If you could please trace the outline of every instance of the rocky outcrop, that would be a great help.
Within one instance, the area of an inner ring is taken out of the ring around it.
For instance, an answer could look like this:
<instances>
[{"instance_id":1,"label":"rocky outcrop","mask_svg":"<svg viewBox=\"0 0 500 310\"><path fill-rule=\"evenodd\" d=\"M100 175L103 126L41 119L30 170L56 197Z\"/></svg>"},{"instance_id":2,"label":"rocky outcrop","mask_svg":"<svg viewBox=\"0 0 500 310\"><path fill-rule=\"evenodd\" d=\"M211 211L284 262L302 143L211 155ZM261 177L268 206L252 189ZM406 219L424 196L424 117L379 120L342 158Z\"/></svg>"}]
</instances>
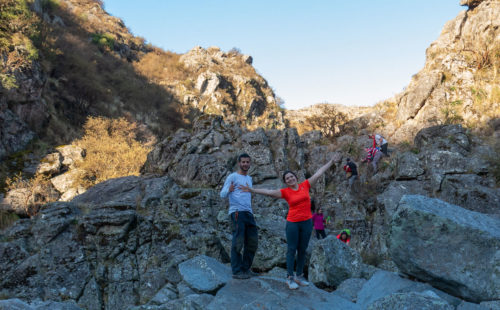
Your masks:
<instances>
[{"instance_id":1,"label":"rocky outcrop","mask_svg":"<svg viewBox=\"0 0 500 310\"><path fill-rule=\"evenodd\" d=\"M46 310L50 309L55 310L79 310L83 309L70 302L62 302L44 301L46 302L37 301L29 304L19 299L10 299L6 300L0 300L0 309L3 310Z\"/></svg>"},{"instance_id":2,"label":"rocky outcrop","mask_svg":"<svg viewBox=\"0 0 500 310\"><path fill-rule=\"evenodd\" d=\"M19 215L24 216L35 214L42 204L59 200L64 201L69 201L77 195L83 193L86 189L82 186L76 183L80 170L75 168L75 163L79 162L83 160L84 152L80 147L70 145L66 145L55 148L53 153L50 153L40 160L33 158L24 170L27 173L36 175L29 181L24 181L17 184L15 188L8 190L4 198L0 196L0 210L9 211L13 211Z\"/></svg>"},{"instance_id":3,"label":"rocky outcrop","mask_svg":"<svg viewBox=\"0 0 500 310\"><path fill-rule=\"evenodd\" d=\"M469 124L473 127L486 126L488 121L499 117L499 103L496 96L499 85L497 80L488 78L496 75L499 65L498 58L492 54L500 49L499 33L500 2L493 0L461 1L460 5L468 5L468 10L460 13L456 18L445 25L440 36L426 51L426 63L423 69L413 77L410 83L404 92L398 95L394 99L397 105L397 120L405 123L399 128L393 128L393 140L404 140L408 134L415 135L420 129L433 125L452 122L460 122Z\"/></svg>"},{"instance_id":4,"label":"rocky outcrop","mask_svg":"<svg viewBox=\"0 0 500 310\"><path fill-rule=\"evenodd\" d=\"M309 280L319 287L336 287L344 281L350 278L357 278L361 277L362 267L362 260L358 253L340 241L334 236L331 235L326 238L321 240L315 244L312 250L310 263L309 266Z\"/></svg>"},{"instance_id":5,"label":"rocky outcrop","mask_svg":"<svg viewBox=\"0 0 500 310\"><path fill-rule=\"evenodd\" d=\"M384 297L376 301L366 308L368 310L401 309L416 310L453 310L455 308L439 297L430 291L427 291L422 293L417 293L413 292L407 293L395 293Z\"/></svg>"},{"instance_id":6,"label":"rocky outcrop","mask_svg":"<svg viewBox=\"0 0 500 310\"><path fill-rule=\"evenodd\" d=\"M0 103L0 159L1 159L10 154L23 150L30 141L35 137L35 133L29 129L28 125L20 119L18 115L17 115L7 108L3 109Z\"/></svg>"},{"instance_id":7,"label":"rocky outcrop","mask_svg":"<svg viewBox=\"0 0 500 310\"><path fill-rule=\"evenodd\" d=\"M392 220L388 247L392 258L402 272L417 278L454 295L477 302L499 299L500 285L496 273L500 265L497 251L500 246L499 220L477 212L469 211L442 201L421 196L408 195L402 198Z\"/></svg>"},{"instance_id":8,"label":"rocky outcrop","mask_svg":"<svg viewBox=\"0 0 500 310\"><path fill-rule=\"evenodd\" d=\"M378 201L384 204L389 220L399 201L404 194L411 194L432 195L444 201L455 204L470 210L491 214L500 214L500 192L490 171L491 167L487 159L495 156L492 148L471 139L476 139L459 125L450 125L446 126L434 126L422 130L416 135L414 143L416 149L396 155L395 171L394 176L397 182L391 182L382 194L377 197Z\"/></svg>"},{"instance_id":9,"label":"rocky outcrop","mask_svg":"<svg viewBox=\"0 0 500 310\"><path fill-rule=\"evenodd\" d=\"M446 23L439 37L426 49L426 62L423 69L413 76L409 84L403 92L385 100L372 107L347 107L335 104L328 104L330 110L334 109L345 114L347 118L345 129L370 132L376 129L394 142L398 143L412 140L421 129L437 125L461 123L474 130L491 133L495 122L500 116L500 111L498 71L500 67L498 52L500 48L500 3L495 0L463 0L459 4L467 6L467 10L460 12L456 18ZM314 128L303 120L321 117L324 112L322 108L326 104L317 104L310 107L295 111L286 111L285 116L289 124L298 128L300 133ZM322 130L329 130L326 125Z\"/></svg>"},{"instance_id":10,"label":"rocky outcrop","mask_svg":"<svg viewBox=\"0 0 500 310\"><path fill-rule=\"evenodd\" d=\"M213 302L208 305L206 309L214 310L219 309L258 308L270 309L275 307L283 309L302 309L306 308L319 309L344 309L348 310L363 309L355 304L341 297L321 290L313 286L304 287L293 293L292 294L286 285L284 278L264 277L260 277L245 281L240 281L234 280L230 282L217 293Z\"/></svg>"},{"instance_id":11,"label":"rocky outcrop","mask_svg":"<svg viewBox=\"0 0 500 310\"><path fill-rule=\"evenodd\" d=\"M427 284L416 282L402 278L395 273L384 271L377 271L363 286L357 294L357 304L364 308L374 305L375 308L379 301L383 303L388 302L382 299L391 298L392 294L423 293L430 291L437 297L441 299L441 303L455 306L459 304L460 300L443 292L438 290ZM419 300L420 296L413 296L418 298Z\"/></svg>"},{"instance_id":12,"label":"rocky outcrop","mask_svg":"<svg viewBox=\"0 0 500 310\"><path fill-rule=\"evenodd\" d=\"M205 256L198 256L194 258L179 264L179 272L185 282L195 291L199 293L212 293L216 291L226 284L231 278L232 273L230 268L221 264L211 257Z\"/></svg>"},{"instance_id":13,"label":"rocky outcrop","mask_svg":"<svg viewBox=\"0 0 500 310\"><path fill-rule=\"evenodd\" d=\"M180 57L180 62L192 75L191 79L194 83L194 89L180 81L173 84L176 92L185 104L195 108L203 113L222 115L227 121L236 122L240 125L253 130L260 127L269 128L284 128L283 114L276 101L276 97L266 80L256 73L251 64L253 59L249 56L241 54L237 51L222 52L218 47L203 48L198 45Z\"/></svg>"}]
</instances>

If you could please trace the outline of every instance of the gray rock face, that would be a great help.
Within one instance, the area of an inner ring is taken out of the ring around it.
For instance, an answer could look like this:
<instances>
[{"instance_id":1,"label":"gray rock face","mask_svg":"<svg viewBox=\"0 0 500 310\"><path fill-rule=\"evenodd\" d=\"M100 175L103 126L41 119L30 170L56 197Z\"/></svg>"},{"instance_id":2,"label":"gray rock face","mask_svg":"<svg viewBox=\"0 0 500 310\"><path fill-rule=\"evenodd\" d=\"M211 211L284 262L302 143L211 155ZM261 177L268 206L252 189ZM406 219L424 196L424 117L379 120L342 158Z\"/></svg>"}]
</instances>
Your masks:
<instances>
[{"instance_id":1,"label":"gray rock face","mask_svg":"<svg viewBox=\"0 0 500 310\"><path fill-rule=\"evenodd\" d=\"M488 310L491 309L486 307L478 304L467 302L464 301L455 309L460 310Z\"/></svg>"},{"instance_id":2,"label":"gray rock face","mask_svg":"<svg viewBox=\"0 0 500 310\"><path fill-rule=\"evenodd\" d=\"M353 302L356 303L357 299L357 296L359 292L367 281L366 279L358 278L351 278L342 282L333 293L337 295Z\"/></svg>"},{"instance_id":3,"label":"gray rock face","mask_svg":"<svg viewBox=\"0 0 500 310\"><path fill-rule=\"evenodd\" d=\"M454 310L455 308L442 299L436 295L432 294L410 292L408 293L395 293L384 297L380 299L369 305L366 309L369 310L379 310L396 309L419 310Z\"/></svg>"},{"instance_id":4,"label":"gray rock face","mask_svg":"<svg viewBox=\"0 0 500 310\"><path fill-rule=\"evenodd\" d=\"M419 176L425 173L424 166L422 162L421 162L416 154L410 152L406 152L397 156L398 158L397 162L398 164L396 168L395 175L396 180L406 180L415 179Z\"/></svg>"},{"instance_id":5,"label":"gray rock face","mask_svg":"<svg viewBox=\"0 0 500 310\"><path fill-rule=\"evenodd\" d=\"M63 159L62 160L62 165L68 168L73 168L75 163L82 161L85 154L84 150L80 147L72 145L66 145L55 148L57 149L57 150L61 155Z\"/></svg>"},{"instance_id":6,"label":"gray rock face","mask_svg":"<svg viewBox=\"0 0 500 310\"><path fill-rule=\"evenodd\" d=\"M0 106L0 159L2 159L6 156L21 150L25 148L29 141L30 141L35 137L35 133L29 129L28 125L21 120L20 120L18 116L8 109L3 110Z\"/></svg>"},{"instance_id":7,"label":"gray rock face","mask_svg":"<svg viewBox=\"0 0 500 310\"><path fill-rule=\"evenodd\" d=\"M460 12L456 18L446 23L442 30L440 37L429 46L426 51L426 62L424 68L414 76L405 91L391 99L397 106L397 119L402 120L408 120L401 126L397 126L391 129L393 139L401 141L411 138L422 128L445 123L466 123L470 122L483 125L490 120L499 117L490 106L483 108L476 97L478 89L484 90L484 96L488 97L496 85L490 81L489 77L495 75L495 67L487 65L488 61L470 55L481 55L498 46L499 36L500 4L493 0L464 0L459 3L468 6L468 10Z\"/></svg>"},{"instance_id":8,"label":"gray rock face","mask_svg":"<svg viewBox=\"0 0 500 310\"><path fill-rule=\"evenodd\" d=\"M180 57L180 62L192 75L192 86L177 82L165 81L173 86L170 88L180 96L184 98L184 102L205 114L214 114L222 116L228 121L240 123L251 129L266 128L284 128L283 113L276 102L275 95L265 79L258 75L252 67L252 57L235 52L223 52L217 47L204 48L197 46Z\"/></svg>"},{"instance_id":9,"label":"gray rock face","mask_svg":"<svg viewBox=\"0 0 500 310\"><path fill-rule=\"evenodd\" d=\"M231 271L230 267L221 264L213 258L206 256L198 256L196 257L184 262L179 265L179 271L185 282L195 291L205 293L214 292L228 282L231 278Z\"/></svg>"},{"instance_id":10,"label":"gray rock face","mask_svg":"<svg viewBox=\"0 0 500 310\"><path fill-rule=\"evenodd\" d=\"M493 300L495 301L491 301L481 302L480 305L487 308L491 310L499 310L500 308L500 301L498 300Z\"/></svg>"},{"instance_id":11,"label":"gray rock face","mask_svg":"<svg viewBox=\"0 0 500 310\"><path fill-rule=\"evenodd\" d=\"M316 242L312 250L309 271L309 280L316 285L333 287L337 286L345 280L351 278L360 277L362 266L362 260L358 253L351 248L340 241L335 236L331 235L326 238Z\"/></svg>"},{"instance_id":12,"label":"gray rock face","mask_svg":"<svg viewBox=\"0 0 500 310\"><path fill-rule=\"evenodd\" d=\"M56 152L48 155L44 158L38 168L37 173L45 174L50 176L59 172L62 165L62 163L61 165L62 159L60 153Z\"/></svg>"},{"instance_id":13,"label":"gray rock face","mask_svg":"<svg viewBox=\"0 0 500 310\"><path fill-rule=\"evenodd\" d=\"M340 297L321 290L313 286L302 287L292 292L287 286L284 278L261 277L245 280L231 280L221 289L217 293L214 299L206 308L210 310L227 309L297 309L343 309L341 310L362 309L357 305Z\"/></svg>"},{"instance_id":14,"label":"gray rock face","mask_svg":"<svg viewBox=\"0 0 500 310\"><path fill-rule=\"evenodd\" d=\"M406 294L407 293L420 293L430 291L441 299L445 301L446 304L459 305L460 300L435 289L427 284L416 282L401 278L395 273L384 271L378 271L374 276L363 285L357 296L357 304L361 306L364 310L375 302L396 293Z\"/></svg>"},{"instance_id":15,"label":"gray rock face","mask_svg":"<svg viewBox=\"0 0 500 310\"><path fill-rule=\"evenodd\" d=\"M463 209L439 200L415 195L402 197L397 211L392 220L390 236L388 247L392 258L402 272L416 277L454 295L478 302L499 298L500 286L497 273L500 263L498 252L500 245L500 221L483 214Z\"/></svg>"},{"instance_id":16,"label":"gray rock face","mask_svg":"<svg viewBox=\"0 0 500 310\"><path fill-rule=\"evenodd\" d=\"M459 175L448 175L444 177L441 183L441 190L440 197L446 197L448 203L459 205L469 210L483 213L500 214L500 190L493 185L489 180L475 174L463 174ZM484 204L486 200L489 204Z\"/></svg>"},{"instance_id":17,"label":"gray rock face","mask_svg":"<svg viewBox=\"0 0 500 310\"><path fill-rule=\"evenodd\" d=\"M19 299L10 299L6 300L0 300L0 309L3 310L81 310L83 309L70 302L55 302L51 301L39 302L33 302L32 304L28 304Z\"/></svg>"}]
</instances>

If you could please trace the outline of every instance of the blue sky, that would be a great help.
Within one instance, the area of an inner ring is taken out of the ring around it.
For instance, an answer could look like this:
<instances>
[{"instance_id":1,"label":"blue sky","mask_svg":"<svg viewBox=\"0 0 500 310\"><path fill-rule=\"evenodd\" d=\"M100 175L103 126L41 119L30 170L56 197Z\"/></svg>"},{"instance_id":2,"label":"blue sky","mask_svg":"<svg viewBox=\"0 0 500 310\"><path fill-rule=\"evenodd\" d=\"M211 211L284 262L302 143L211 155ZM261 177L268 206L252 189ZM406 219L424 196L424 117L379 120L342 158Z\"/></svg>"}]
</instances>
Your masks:
<instances>
[{"instance_id":1,"label":"blue sky","mask_svg":"<svg viewBox=\"0 0 500 310\"><path fill-rule=\"evenodd\" d=\"M412 75L418 72L424 65L426 48L437 38L446 22L452 19L466 7L459 6L459 0L316 0L301 1L266 0L103 0L107 13L122 18L134 35L141 36L154 45L178 53L184 53L198 45L204 47L217 46L226 52L234 47L253 57L256 70L266 79L277 95L284 99L286 108L295 109L323 102L362 106L372 105L381 100L388 99L408 85Z\"/></svg>"}]
</instances>

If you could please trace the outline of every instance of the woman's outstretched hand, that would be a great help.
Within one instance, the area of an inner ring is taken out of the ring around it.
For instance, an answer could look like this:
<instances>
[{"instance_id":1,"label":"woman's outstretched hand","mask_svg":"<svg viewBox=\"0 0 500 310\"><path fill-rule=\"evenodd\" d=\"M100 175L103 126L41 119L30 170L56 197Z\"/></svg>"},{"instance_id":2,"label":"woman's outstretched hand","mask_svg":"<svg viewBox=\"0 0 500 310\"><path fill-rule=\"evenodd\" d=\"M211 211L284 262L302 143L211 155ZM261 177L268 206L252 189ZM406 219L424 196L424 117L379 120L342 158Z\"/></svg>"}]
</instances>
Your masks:
<instances>
[{"instance_id":1,"label":"woman's outstretched hand","mask_svg":"<svg viewBox=\"0 0 500 310\"><path fill-rule=\"evenodd\" d=\"M238 187L239 189L244 192L250 192L250 193L252 192L252 188L248 186L248 183L245 184L247 185L240 185L242 184L238 185Z\"/></svg>"}]
</instances>

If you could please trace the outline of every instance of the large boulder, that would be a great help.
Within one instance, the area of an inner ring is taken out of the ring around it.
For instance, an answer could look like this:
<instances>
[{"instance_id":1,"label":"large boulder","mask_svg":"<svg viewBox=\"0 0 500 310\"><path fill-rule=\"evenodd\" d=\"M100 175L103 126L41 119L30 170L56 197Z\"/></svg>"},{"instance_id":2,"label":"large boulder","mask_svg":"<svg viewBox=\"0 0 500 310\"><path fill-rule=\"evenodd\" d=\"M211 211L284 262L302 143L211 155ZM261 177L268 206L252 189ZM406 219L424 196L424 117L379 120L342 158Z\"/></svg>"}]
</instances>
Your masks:
<instances>
[{"instance_id":1,"label":"large boulder","mask_svg":"<svg viewBox=\"0 0 500 310\"><path fill-rule=\"evenodd\" d=\"M406 153L399 154L397 158L397 164L396 168L395 175L396 180L408 180L415 179L419 176L425 173L424 164L415 153L411 152L404 152Z\"/></svg>"},{"instance_id":2,"label":"large boulder","mask_svg":"<svg viewBox=\"0 0 500 310\"><path fill-rule=\"evenodd\" d=\"M56 302L52 301L36 302L29 304L19 299L9 299L5 300L0 300L0 310L79 310L83 309L73 303L69 302Z\"/></svg>"},{"instance_id":3,"label":"large boulder","mask_svg":"<svg viewBox=\"0 0 500 310\"><path fill-rule=\"evenodd\" d=\"M207 293L214 292L227 283L231 278L231 271L230 267L223 265L213 258L204 255L200 255L182 263L179 266L179 271L185 282L193 289L198 292Z\"/></svg>"},{"instance_id":4,"label":"large boulder","mask_svg":"<svg viewBox=\"0 0 500 310\"><path fill-rule=\"evenodd\" d=\"M302 287L292 292L287 286L284 278L264 277L258 277L247 280L231 280L221 289L217 293L214 299L206 308L210 310L229 309L315 309L335 310L336 309L349 310L362 309L357 305L343 298L319 289L313 286Z\"/></svg>"},{"instance_id":5,"label":"large boulder","mask_svg":"<svg viewBox=\"0 0 500 310\"><path fill-rule=\"evenodd\" d=\"M360 277L362 269L362 260L359 254L354 250L337 239L334 235L331 235L326 238L319 241L314 244L312 251L309 269L309 280L315 284L315 285L333 287L337 286L345 280L349 278Z\"/></svg>"},{"instance_id":6,"label":"large boulder","mask_svg":"<svg viewBox=\"0 0 500 310\"><path fill-rule=\"evenodd\" d=\"M498 271L500 267L500 258L498 250L500 246L500 220L488 216L477 212L467 210L440 200L417 195L406 195L401 199L397 211L393 216L388 244L390 254L392 258L402 272L417 278L454 295L476 302L500 299L500 282L498 278Z\"/></svg>"},{"instance_id":7,"label":"large boulder","mask_svg":"<svg viewBox=\"0 0 500 310\"><path fill-rule=\"evenodd\" d=\"M357 296L359 292L367 281L366 279L360 278L351 278L342 282L333 293L339 296L352 301L352 302L356 302L357 300Z\"/></svg>"},{"instance_id":8,"label":"large boulder","mask_svg":"<svg viewBox=\"0 0 500 310\"><path fill-rule=\"evenodd\" d=\"M357 295L357 303L364 309L375 302L388 296L398 293L402 294L409 293L422 293L427 291L431 291L446 302L455 306L459 304L460 300L438 290L427 284L417 282L402 278L395 273L384 271L377 271L370 280L365 283Z\"/></svg>"},{"instance_id":9,"label":"large boulder","mask_svg":"<svg viewBox=\"0 0 500 310\"><path fill-rule=\"evenodd\" d=\"M49 154L43 158L39 166L38 165L37 173L42 174L48 175L50 176L59 173L62 165L62 160L61 155L58 151L54 153Z\"/></svg>"},{"instance_id":10,"label":"large boulder","mask_svg":"<svg viewBox=\"0 0 500 310\"><path fill-rule=\"evenodd\" d=\"M454 310L455 308L439 297L430 291L428 291L421 293L412 292L406 293L395 293L382 298L369 305L366 309L371 310L403 309L408 310Z\"/></svg>"},{"instance_id":11,"label":"large boulder","mask_svg":"<svg viewBox=\"0 0 500 310\"><path fill-rule=\"evenodd\" d=\"M80 147L73 145L65 145L56 148L57 150L61 155L63 159L62 160L62 165L70 169L74 167L76 163L83 161L83 157L85 156L85 151Z\"/></svg>"}]
</instances>

